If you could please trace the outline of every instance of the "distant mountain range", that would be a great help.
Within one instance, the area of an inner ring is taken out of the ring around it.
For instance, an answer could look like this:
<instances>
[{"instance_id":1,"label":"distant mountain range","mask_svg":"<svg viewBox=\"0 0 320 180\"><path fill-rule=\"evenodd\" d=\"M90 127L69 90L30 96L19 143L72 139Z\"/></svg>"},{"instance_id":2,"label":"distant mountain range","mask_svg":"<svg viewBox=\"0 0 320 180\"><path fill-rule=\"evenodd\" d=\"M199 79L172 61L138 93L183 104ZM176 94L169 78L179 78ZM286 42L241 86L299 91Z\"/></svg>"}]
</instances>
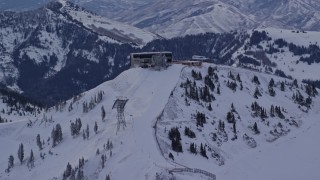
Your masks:
<instances>
[{"instance_id":1,"label":"distant mountain range","mask_svg":"<svg viewBox=\"0 0 320 180\"><path fill-rule=\"evenodd\" d=\"M262 28L256 31L250 30L242 30L225 33L207 33L166 39L159 35L129 25L105 18L66 1L61 0L57 2L52 2L45 6L36 10L20 12L10 12L6 11L0 13L0 66L1 70L0 77L0 82L6 86L18 91L28 97L48 105L52 105L57 102L71 97L94 87L117 76L121 72L129 68L130 64L129 54L133 52L146 51L172 51L175 60L189 59L194 55L206 56L218 64L235 65L302 80L310 79L314 81L319 80L318 61L320 52L318 44L320 40L319 32L285 30L274 28ZM147 8L148 1L140 1L141 8ZM126 4L131 7L136 7L129 0ZM192 33L191 31L180 32L180 35ZM252 27L256 26L255 21L251 21ZM175 30L165 32L175 33ZM185 5L191 1L186 1Z\"/></svg>"},{"instance_id":2,"label":"distant mountain range","mask_svg":"<svg viewBox=\"0 0 320 180\"><path fill-rule=\"evenodd\" d=\"M188 34L195 34L205 32L226 32L231 30L248 29L263 27L272 27L288 29L320 30L320 6L319 1L313 0L254 0L250 1L246 0L188 0L182 1L160 0L155 0L144 6L122 12L112 16L105 14L110 18L152 31L167 37L182 36Z\"/></svg>"},{"instance_id":3,"label":"distant mountain range","mask_svg":"<svg viewBox=\"0 0 320 180\"><path fill-rule=\"evenodd\" d=\"M320 30L320 3L316 0L245 0L186 0L182 1L160 0L130 0L126 1L106 0L70 0L76 4L79 5L99 14L118 21L127 23L137 27L142 28L166 37L182 36L188 34L196 34L206 32L227 32L232 30L247 29L251 29L260 27L273 27L285 29L289 29L310 30L315 31ZM30 3L24 3L24 1L14 2L7 0L2 0L1 10L24 10L39 6L48 1L44 0L34 0Z\"/></svg>"}]
</instances>

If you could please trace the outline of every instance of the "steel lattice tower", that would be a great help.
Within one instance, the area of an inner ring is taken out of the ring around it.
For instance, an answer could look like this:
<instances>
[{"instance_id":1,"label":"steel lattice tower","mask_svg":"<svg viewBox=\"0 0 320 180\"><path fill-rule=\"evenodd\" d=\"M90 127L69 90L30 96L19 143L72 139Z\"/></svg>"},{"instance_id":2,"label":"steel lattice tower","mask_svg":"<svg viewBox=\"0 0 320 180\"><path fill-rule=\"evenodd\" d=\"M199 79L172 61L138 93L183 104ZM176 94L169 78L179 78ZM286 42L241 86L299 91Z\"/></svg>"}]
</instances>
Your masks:
<instances>
[{"instance_id":1,"label":"steel lattice tower","mask_svg":"<svg viewBox=\"0 0 320 180\"><path fill-rule=\"evenodd\" d=\"M113 106L112 109L117 109L117 121L118 119L117 126L117 131L119 130L121 125L122 125L123 128L127 127L126 126L124 111L125 106L128 100L127 98L122 97L118 97Z\"/></svg>"}]
</instances>

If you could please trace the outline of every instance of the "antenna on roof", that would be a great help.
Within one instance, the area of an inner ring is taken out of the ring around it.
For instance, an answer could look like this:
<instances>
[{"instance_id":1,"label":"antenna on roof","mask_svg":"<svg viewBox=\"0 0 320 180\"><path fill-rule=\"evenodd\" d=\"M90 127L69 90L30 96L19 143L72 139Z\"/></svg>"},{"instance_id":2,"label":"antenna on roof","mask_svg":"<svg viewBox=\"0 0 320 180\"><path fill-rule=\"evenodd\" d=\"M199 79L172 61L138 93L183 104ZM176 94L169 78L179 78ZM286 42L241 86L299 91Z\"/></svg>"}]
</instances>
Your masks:
<instances>
[{"instance_id":1,"label":"antenna on roof","mask_svg":"<svg viewBox=\"0 0 320 180\"><path fill-rule=\"evenodd\" d=\"M127 126L126 125L124 111L125 106L128 100L126 97L117 97L117 98L113 105L112 109L117 109L117 120L118 118L117 127L117 131L119 130L121 125L122 125L123 129Z\"/></svg>"}]
</instances>

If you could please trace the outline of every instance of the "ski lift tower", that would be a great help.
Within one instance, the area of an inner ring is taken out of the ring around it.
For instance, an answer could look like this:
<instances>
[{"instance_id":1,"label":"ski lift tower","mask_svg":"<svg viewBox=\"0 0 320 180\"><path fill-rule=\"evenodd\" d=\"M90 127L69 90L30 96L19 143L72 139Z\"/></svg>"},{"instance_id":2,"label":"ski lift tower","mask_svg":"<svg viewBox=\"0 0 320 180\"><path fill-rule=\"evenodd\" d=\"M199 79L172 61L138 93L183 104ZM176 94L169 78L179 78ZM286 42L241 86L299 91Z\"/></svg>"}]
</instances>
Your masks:
<instances>
[{"instance_id":1,"label":"ski lift tower","mask_svg":"<svg viewBox=\"0 0 320 180\"><path fill-rule=\"evenodd\" d=\"M121 125L122 125L123 129L126 125L124 111L125 106L128 100L127 98L123 97L117 97L117 99L114 103L112 109L117 109L117 120L118 118L117 127L117 131L119 130Z\"/></svg>"}]
</instances>

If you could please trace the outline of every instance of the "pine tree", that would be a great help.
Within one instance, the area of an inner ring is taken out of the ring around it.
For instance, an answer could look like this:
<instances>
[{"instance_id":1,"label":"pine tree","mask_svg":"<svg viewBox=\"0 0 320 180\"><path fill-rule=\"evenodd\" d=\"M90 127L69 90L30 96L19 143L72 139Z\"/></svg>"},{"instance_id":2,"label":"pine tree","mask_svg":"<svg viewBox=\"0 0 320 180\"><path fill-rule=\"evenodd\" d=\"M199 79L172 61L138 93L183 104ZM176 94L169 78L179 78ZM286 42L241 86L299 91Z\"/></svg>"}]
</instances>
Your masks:
<instances>
[{"instance_id":1,"label":"pine tree","mask_svg":"<svg viewBox=\"0 0 320 180\"><path fill-rule=\"evenodd\" d=\"M63 179L64 179L68 178L71 174L72 170L72 167L68 161L68 163L66 169L63 174Z\"/></svg>"},{"instance_id":2,"label":"pine tree","mask_svg":"<svg viewBox=\"0 0 320 180\"><path fill-rule=\"evenodd\" d=\"M101 157L101 163L103 169L105 165L106 158L104 154L102 154Z\"/></svg>"},{"instance_id":3,"label":"pine tree","mask_svg":"<svg viewBox=\"0 0 320 180\"><path fill-rule=\"evenodd\" d=\"M258 128L256 121L253 126L253 131L257 134L261 133L260 132Z\"/></svg>"},{"instance_id":4,"label":"pine tree","mask_svg":"<svg viewBox=\"0 0 320 180\"><path fill-rule=\"evenodd\" d=\"M111 180L109 174L107 175L106 176L105 180Z\"/></svg>"},{"instance_id":5,"label":"pine tree","mask_svg":"<svg viewBox=\"0 0 320 180\"><path fill-rule=\"evenodd\" d=\"M83 180L84 178L83 170L79 168L78 171L76 178L76 180Z\"/></svg>"},{"instance_id":6,"label":"pine tree","mask_svg":"<svg viewBox=\"0 0 320 180\"><path fill-rule=\"evenodd\" d=\"M62 129L60 124L58 123L56 126L56 130L57 142L59 143L63 140Z\"/></svg>"},{"instance_id":7,"label":"pine tree","mask_svg":"<svg viewBox=\"0 0 320 180\"><path fill-rule=\"evenodd\" d=\"M98 127L97 122L95 122L94 129L94 131L97 135Z\"/></svg>"},{"instance_id":8,"label":"pine tree","mask_svg":"<svg viewBox=\"0 0 320 180\"><path fill-rule=\"evenodd\" d=\"M238 72L236 79L238 82L242 82L240 76Z\"/></svg>"},{"instance_id":9,"label":"pine tree","mask_svg":"<svg viewBox=\"0 0 320 180\"><path fill-rule=\"evenodd\" d=\"M254 75L253 80L252 78L252 82L256 83L254 84L260 85L260 82L257 76Z\"/></svg>"},{"instance_id":10,"label":"pine tree","mask_svg":"<svg viewBox=\"0 0 320 180\"><path fill-rule=\"evenodd\" d=\"M61 125L58 123L55 128L54 127L51 133L52 143L52 147L54 147L59 143L61 142L63 138L62 133Z\"/></svg>"},{"instance_id":11,"label":"pine tree","mask_svg":"<svg viewBox=\"0 0 320 180\"><path fill-rule=\"evenodd\" d=\"M268 87L274 87L275 82L274 81L272 77L271 80L270 79Z\"/></svg>"},{"instance_id":12,"label":"pine tree","mask_svg":"<svg viewBox=\"0 0 320 180\"><path fill-rule=\"evenodd\" d=\"M104 107L103 105L101 108L101 113L102 121L104 121L106 114Z\"/></svg>"},{"instance_id":13,"label":"pine tree","mask_svg":"<svg viewBox=\"0 0 320 180\"><path fill-rule=\"evenodd\" d=\"M208 108L209 111L212 111L212 108L211 103L209 103Z\"/></svg>"},{"instance_id":14,"label":"pine tree","mask_svg":"<svg viewBox=\"0 0 320 180\"><path fill-rule=\"evenodd\" d=\"M33 168L34 166L34 156L33 151L31 148L30 156L28 162L28 167Z\"/></svg>"},{"instance_id":15,"label":"pine tree","mask_svg":"<svg viewBox=\"0 0 320 180\"><path fill-rule=\"evenodd\" d=\"M10 155L8 161L8 169L10 169L14 167L14 159L13 155Z\"/></svg>"},{"instance_id":16,"label":"pine tree","mask_svg":"<svg viewBox=\"0 0 320 180\"><path fill-rule=\"evenodd\" d=\"M88 139L90 134L89 129L89 125L87 123L86 134L86 138Z\"/></svg>"},{"instance_id":17,"label":"pine tree","mask_svg":"<svg viewBox=\"0 0 320 180\"><path fill-rule=\"evenodd\" d=\"M54 126L51 133L52 145L52 147L55 147L56 145L57 139L56 135L55 131L56 133Z\"/></svg>"},{"instance_id":18,"label":"pine tree","mask_svg":"<svg viewBox=\"0 0 320 180\"><path fill-rule=\"evenodd\" d=\"M37 146L38 146L41 151L42 149L42 145L40 135L39 133L36 138Z\"/></svg>"},{"instance_id":19,"label":"pine tree","mask_svg":"<svg viewBox=\"0 0 320 180\"><path fill-rule=\"evenodd\" d=\"M282 81L280 85L280 89L281 91L285 91L285 83Z\"/></svg>"},{"instance_id":20,"label":"pine tree","mask_svg":"<svg viewBox=\"0 0 320 180\"><path fill-rule=\"evenodd\" d=\"M18 153L18 158L21 164L22 164L22 163L24 159L24 148L22 142L19 146Z\"/></svg>"},{"instance_id":21,"label":"pine tree","mask_svg":"<svg viewBox=\"0 0 320 180\"><path fill-rule=\"evenodd\" d=\"M84 141L86 138L86 134L84 129L82 133L83 139Z\"/></svg>"},{"instance_id":22,"label":"pine tree","mask_svg":"<svg viewBox=\"0 0 320 180\"><path fill-rule=\"evenodd\" d=\"M257 86L254 93L254 98L258 99L258 96L262 96Z\"/></svg>"},{"instance_id":23,"label":"pine tree","mask_svg":"<svg viewBox=\"0 0 320 180\"><path fill-rule=\"evenodd\" d=\"M273 117L275 116L275 112L274 107L275 106L271 105L270 112L270 116Z\"/></svg>"},{"instance_id":24,"label":"pine tree","mask_svg":"<svg viewBox=\"0 0 320 180\"><path fill-rule=\"evenodd\" d=\"M73 170L72 168L71 173L69 180L76 180L76 176L75 178L76 173L74 169Z\"/></svg>"}]
</instances>

